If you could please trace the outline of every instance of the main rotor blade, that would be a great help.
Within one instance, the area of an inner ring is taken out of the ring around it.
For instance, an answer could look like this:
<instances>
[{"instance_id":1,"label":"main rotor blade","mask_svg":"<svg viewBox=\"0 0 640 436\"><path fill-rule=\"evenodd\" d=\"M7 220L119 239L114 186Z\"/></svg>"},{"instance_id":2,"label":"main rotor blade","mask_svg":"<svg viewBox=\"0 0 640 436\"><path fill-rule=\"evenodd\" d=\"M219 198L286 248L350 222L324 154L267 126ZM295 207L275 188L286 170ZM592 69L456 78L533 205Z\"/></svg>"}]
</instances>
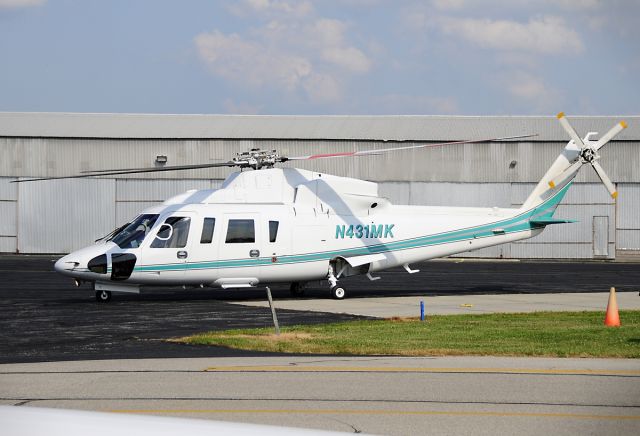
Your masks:
<instances>
[{"instance_id":1,"label":"main rotor blade","mask_svg":"<svg viewBox=\"0 0 640 436\"><path fill-rule=\"evenodd\" d=\"M572 174L576 172L583 163L579 158L576 162L575 162L559 175L554 178L547 183L553 189L560 184Z\"/></svg>"},{"instance_id":2,"label":"main rotor blade","mask_svg":"<svg viewBox=\"0 0 640 436\"><path fill-rule=\"evenodd\" d=\"M379 149L364 150L360 151L322 154L292 157L282 157L282 162L289 161L307 160L329 158L360 156L371 155L379 155L384 153L405 150L443 146L447 145L466 144L499 141L504 141L514 139L528 138L538 136L537 134L529 134L527 135L522 135L488 139L456 141L437 143L428 143L417 145Z\"/></svg>"},{"instance_id":3,"label":"main rotor blade","mask_svg":"<svg viewBox=\"0 0 640 436\"><path fill-rule=\"evenodd\" d=\"M612 139L623 130L627 127L626 121L621 121L617 124L604 135L598 141L592 148L596 151L598 150Z\"/></svg>"},{"instance_id":4,"label":"main rotor blade","mask_svg":"<svg viewBox=\"0 0 640 436\"><path fill-rule=\"evenodd\" d=\"M214 163L194 165L174 166L155 168L142 168L132 169L110 170L98 170L84 174L71 176L49 177L27 179L14 181L11 183L18 183L34 181L65 179L87 178L112 175L119 175L156 172L174 171L209 168L216 167L230 167L238 165L234 162L226 162L224 163Z\"/></svg>"},{"instance_id":5,"label":"main rotor blade","mask_svg":"<svg viewBox=\"0 0 640 436\"><path fill-rule=\"evenodd\" d=\"M127 168L121 169L93 170L81 171L82 174L86 174L105 175L106 173L123 174L139 172L169 171L215 167L224 167L237 165L235 162L230 161L226 162L223 162L193 165L170 166L156 167Z\"/></svg>"},{"instance_id":6,"label":"main rotor blade","mask_svg":"<svg viewBox=\"0 0 640 436\"><path fill-rule=\"evenodd\" d=\"M558 120L564 129L569 135L574 142L580 149L584 149L585 145L582 140L570 124L566 118L564 113L560 111L557 115Z\"/></svg>"},{"instance_id":7,"label":"main rotor blade","mask_svg":"<svg viewBox=\"0 0 640 436\"><path fill-rule=\"evenodd\" d=\"M592 166L610 194L612 198L617 199L618 193L614 185L606 174L601 166L598 162L594 160L591 164Z\"/></svg>"}]
</instances>

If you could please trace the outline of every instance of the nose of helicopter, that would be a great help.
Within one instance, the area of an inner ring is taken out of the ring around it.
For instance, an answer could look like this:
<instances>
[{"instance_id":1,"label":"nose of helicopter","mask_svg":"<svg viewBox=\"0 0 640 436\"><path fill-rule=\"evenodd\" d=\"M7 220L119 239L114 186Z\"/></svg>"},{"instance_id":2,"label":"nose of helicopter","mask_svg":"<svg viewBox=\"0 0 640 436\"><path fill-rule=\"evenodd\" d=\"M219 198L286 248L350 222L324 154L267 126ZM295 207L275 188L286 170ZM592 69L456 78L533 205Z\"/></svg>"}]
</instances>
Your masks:
<instances>
[{"instance_id":1,"label":"nose of helicopter","mask_svg":"<svg viewBox=\"0 0 640 436\"><path fill-rule=\"evenodd\" d=\"M114 244L109 243L107 244L98 244L75 251L57 260L54 266L55 271L61 274L77 278L86 278L98 274L105 274L107 269L107 252L113 249Z\"/></svg>"},{"instance_id":2,"label":"nose of helicopter","mask_svg":"<svg viewBox=\"0 0 640 436\"><path fill-rule=\"evenodd\" d=\"M74 271L81 267L81 263L77 256L74 256L75 253L72 253L57 260L54 266L55 271L61 274L70 276L74 276ZM86 268L86 262L85 265Z\"/></svg>"}]
</instances>

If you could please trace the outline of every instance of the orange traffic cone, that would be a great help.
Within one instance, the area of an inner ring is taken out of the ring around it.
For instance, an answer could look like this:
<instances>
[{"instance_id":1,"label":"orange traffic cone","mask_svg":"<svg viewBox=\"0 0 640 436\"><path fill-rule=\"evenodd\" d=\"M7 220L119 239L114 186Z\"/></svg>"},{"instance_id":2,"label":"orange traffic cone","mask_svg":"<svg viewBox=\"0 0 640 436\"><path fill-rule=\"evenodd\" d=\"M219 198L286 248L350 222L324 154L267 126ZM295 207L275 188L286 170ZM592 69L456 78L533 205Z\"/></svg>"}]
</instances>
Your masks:
<instances>
[{"instance_id":1,"label":"orange traffic cone","mask_svg":"<svg viewBox=\"0 0 640 436\"><path fill-rule=\"evenodd\" d=\"M615 327L619 327L621 325L619 315L617 302L616 297L615 288L611 286L610 292L604 324L607 326Z\"/></svg>"}]
</instances>

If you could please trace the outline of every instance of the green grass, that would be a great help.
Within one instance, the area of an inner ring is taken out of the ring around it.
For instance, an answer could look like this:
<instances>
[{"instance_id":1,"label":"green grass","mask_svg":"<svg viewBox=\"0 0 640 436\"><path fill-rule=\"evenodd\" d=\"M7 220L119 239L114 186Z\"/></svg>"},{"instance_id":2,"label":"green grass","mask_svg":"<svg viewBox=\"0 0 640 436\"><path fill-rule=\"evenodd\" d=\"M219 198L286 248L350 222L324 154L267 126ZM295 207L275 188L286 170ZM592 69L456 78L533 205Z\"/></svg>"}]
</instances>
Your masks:
<instances>
[{"instance_id":1,"label":"green grass","mask_svg":"<svg viewBox=\"0 0 640 436\"><path fill-rule=\"evenodd\" d=\"M241 349L291 353L424 356L460 355L587 357L640 358L640 311L620 311L622 327L618 328L605 327L603 323L604 314L599 312L542 312L522 314L496 314L431 316L426 323L413 319L369 320L283 328L281 336L275 336L272 328L221 331L204 333L171 340L190 344L222 346Z\"/></svg>"}]
</instances>

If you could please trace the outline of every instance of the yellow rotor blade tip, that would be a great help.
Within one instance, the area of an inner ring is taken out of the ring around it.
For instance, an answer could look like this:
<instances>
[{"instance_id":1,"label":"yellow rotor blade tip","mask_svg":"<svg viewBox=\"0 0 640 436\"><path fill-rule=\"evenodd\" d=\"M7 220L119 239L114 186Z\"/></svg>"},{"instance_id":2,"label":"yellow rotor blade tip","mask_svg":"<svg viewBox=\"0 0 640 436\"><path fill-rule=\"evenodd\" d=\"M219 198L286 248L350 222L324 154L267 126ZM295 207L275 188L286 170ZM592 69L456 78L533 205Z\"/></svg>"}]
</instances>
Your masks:
<instances>
[{"instance_id":1,"label":"yellow rotor blade tip","mask_svg":"<svg viewBox=\"0 0 640 436\"><path fill-rule=\"evenodd\" d=\"M616 199L618 196L618 192L616 191L612 193L611 196L612 198Z\"/></svg>"},{"instance_id":2,"label":"yellow rotor blade tip","mask_svg":"<svg viewBox=\"0 0 640 436\"><path fill-rule=\"evenodd\" d=\"M627 124L623 119L621 122L620 120L620 126L621 124L622 128L627 128Z\"/></svg>"},{"instance_id":3,"label":"yellow rotor blade tip","mask_svg":"<svg viewBox=\"0 0 640 436\"><path fill-rule=\"evenodd\" d=\"M565 116L564 112L561 112L557 114L557 118L560 119L564 117Z\"/></svg>"}]
</instances>

